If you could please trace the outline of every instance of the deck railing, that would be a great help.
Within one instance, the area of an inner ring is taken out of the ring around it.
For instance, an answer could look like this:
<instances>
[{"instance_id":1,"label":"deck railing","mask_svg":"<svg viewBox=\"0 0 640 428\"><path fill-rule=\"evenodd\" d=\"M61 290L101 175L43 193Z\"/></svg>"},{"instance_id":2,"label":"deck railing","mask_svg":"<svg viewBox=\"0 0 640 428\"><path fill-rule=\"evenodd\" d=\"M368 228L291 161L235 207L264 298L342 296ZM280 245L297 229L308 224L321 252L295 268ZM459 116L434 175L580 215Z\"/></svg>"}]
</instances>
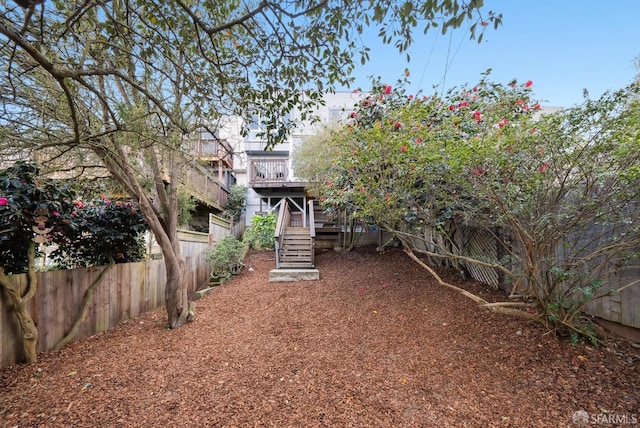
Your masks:
<instances>
[{"instance_id":1,"label":"deck railing","mask_svg":"<svg viewBox=\"0 0 640 428\"><path fill-rule=\"evenodd\" d=\"M221 184L204 171L197 165L184 166L183 173L183 183L190 193L196 198L210 206L215 207L221 210L226 203L228 198L228 189Z\"/></svg>"},{"instance_id":2,"label":"deck railing","mask_svg":"<svg viewBox=\"0 0 640 428\"><path fill-rule=\"evenodd\" d=\"M279 159L259 160L251 160L250 165L250 180L252 183L269 182L284 182L288 181L289 172L287 164L288 164L288 159Z\"/></svg>"}]
</instances>

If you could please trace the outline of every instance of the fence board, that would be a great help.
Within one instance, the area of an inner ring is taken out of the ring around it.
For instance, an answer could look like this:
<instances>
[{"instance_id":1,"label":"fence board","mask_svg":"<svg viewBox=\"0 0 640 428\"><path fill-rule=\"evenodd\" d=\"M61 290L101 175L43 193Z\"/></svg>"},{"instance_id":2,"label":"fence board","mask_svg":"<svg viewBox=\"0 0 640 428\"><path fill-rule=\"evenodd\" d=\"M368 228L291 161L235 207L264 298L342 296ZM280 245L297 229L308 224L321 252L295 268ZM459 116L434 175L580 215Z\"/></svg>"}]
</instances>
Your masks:
<instances>
[{"instance_id":1,"label":"fence board","mask_svg":"<svg viewBox=\"0 0 640 428\"><path fill-rule=\"evenodd\" d=\"M123 321L164 305L166 274L163 260L148 260L143 262L115 265L105 276L100 284L96 287L87 318L80 328L76 339L81 339L109 328ZM79 312L85 291L105 267L94 267L81 269L38 272L38 293L28 303L29 310L39 330L38 352L51 349L69 330ZM19 338L21 334L19 325L13 311L8 308L7 297L3 293L0 297L0 366L5 367L23 359ZM190 294L209 279L210 268L204 262L204 253L209 244L206 240L202 242L194 241L181 245L187 264L187 286ZM26 286L26 274L10 276L11 282L23 292Z\"/></svg>"}]
</instances>

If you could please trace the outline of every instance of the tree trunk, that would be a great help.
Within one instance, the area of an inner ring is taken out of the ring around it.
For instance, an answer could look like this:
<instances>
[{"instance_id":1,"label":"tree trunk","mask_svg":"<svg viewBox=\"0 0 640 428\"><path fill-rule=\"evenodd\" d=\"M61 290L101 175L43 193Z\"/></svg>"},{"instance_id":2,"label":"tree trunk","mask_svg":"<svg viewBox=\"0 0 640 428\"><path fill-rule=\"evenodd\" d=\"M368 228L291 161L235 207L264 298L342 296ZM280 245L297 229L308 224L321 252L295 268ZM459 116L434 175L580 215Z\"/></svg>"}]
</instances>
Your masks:
<instances>
[{"instance_id":1,"label":"tree trunk","mask_svg":"<svg viewBox=\"0 0 640 428\"><path fill-rule=\"evenodd\" d=\"M167 271L167 279L165 293L165 304L167 312L169 328L176 328L184 324L187 320L189 308L187 288L184 284L186 273L185 263L180 257L174 263L165 263Z\"/></svg>"},{"instance_id":2,"label":"tree trunk","mask_svg":"<svg viewBox=\"0 0 640 428\"><path fill-rule=\"evenodd\" d=\"M35 363L37 359L38 330L26 306L26 302L20 297L20 292L13 287L0 268L0 283L8 296L10 305L17 317L21 330L21 340L23 357L23 361L28 364Z\"/></svg>"},{"instance_id":3,"label":"tree trunk","mask_svg":"<svg viewBox=\"0 0 640 428\"><path fill-rule=\"evenodd\" d=\"M165 302L168 318L168 326L173 329L182 325L187 321L189 314L188 289L185 283L186 275L186 267L181 255L176 226L177 220L177 205L175 189L171 189L170 195L167 194L165 186L161 178L161 169L159 160L151 148L148 152L149 156L148 163L154 173L154 186L157 192L156 208L147 191L141 186L133 169L125 160L127 156L119 145L115 144L111 147L113 153L109 152L106 148L97 146L93 148L117 181L121 183L129 193L137 199L140 208L162 251L167 276L165 292Z\"/></svg>"},{"instance_id":4,"label":"tree trunk","mask_svg":"<svg viewBox=\"0 0 640 428\"><path fill-rule=\"evenodd\" d=\"M14 288L9 279L5 274L2 268L0 268L0 285L7 293L11 307L15 313L21 328L21 340L23 356L23 361L29 364L37 362L37 347L39 334L36 326L27 308L27 303L35 294L37 283L35 275L35 244L31 243L28 250L28 287L26 293L22 296L19 289Z\"/></svg>"}]
</instances>

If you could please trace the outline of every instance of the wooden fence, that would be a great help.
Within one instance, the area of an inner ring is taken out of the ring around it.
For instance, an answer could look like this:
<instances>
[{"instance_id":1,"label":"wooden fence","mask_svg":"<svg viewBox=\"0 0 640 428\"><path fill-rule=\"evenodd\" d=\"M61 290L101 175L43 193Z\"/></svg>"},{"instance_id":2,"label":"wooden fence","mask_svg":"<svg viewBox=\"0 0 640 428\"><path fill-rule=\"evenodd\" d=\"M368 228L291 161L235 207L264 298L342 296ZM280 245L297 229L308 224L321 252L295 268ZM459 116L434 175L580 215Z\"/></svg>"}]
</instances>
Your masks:
<instances>
[{"instance_id":1,"label":"wooden fence","mask_svg":"<svg viewBox=\"0 0 640 428\"><path fill-rule=\"evenodd\" d=\"M640 328L640 265L634 265L623 271L614 272L603 278L603 288L597 293L604 296L589 303L585 308L585 313L599 318L635 328ZM501 259L501 246L492 233L476 228L459 226L452 235L460 254L474 258L491 262L496 262ZM460 262L465 268L473 279L496 288L503 287L503 282L498 271L492 268L464 262ZM426 229L424 233L424 239L407 239L415 248L438 253L438 246L445 244L438 231ZM611 290L615 290L624 288L621 292L606 294ZM560 255L563 250L564 246L560 245L556 252Z\"/></svg>"},{"instance_id":2,"label":"wooden fence","mask_svg":"<svg viewBox=\"0 0 640 428\"><path fill-rule=\"evenodd\" d=\"M105 276L94 292L93 300L88 316L80 328L76 339L86 338L148 311L164 306L166 273L163 259L151 259L141 262L115 265ZM29 302L29 310L39 330L38 352L49 350L58 342L71 327L79 310L85 290L98 276L105 267L93 267L80 269L50 271L37 273L38 286L36 295ZM210 279L210 266L204 261L204 254L208 244L208 235L190 232L180 233L181 249L187 268L187 281L189 293L193 293ZM7 306L7 298L0 292L0 367L5 367L23 359L19 340L20 328L16 318ZM19 286L24 290L26 283L26 274L10 276L14 285Z\"/></svg>"}]
</instances>

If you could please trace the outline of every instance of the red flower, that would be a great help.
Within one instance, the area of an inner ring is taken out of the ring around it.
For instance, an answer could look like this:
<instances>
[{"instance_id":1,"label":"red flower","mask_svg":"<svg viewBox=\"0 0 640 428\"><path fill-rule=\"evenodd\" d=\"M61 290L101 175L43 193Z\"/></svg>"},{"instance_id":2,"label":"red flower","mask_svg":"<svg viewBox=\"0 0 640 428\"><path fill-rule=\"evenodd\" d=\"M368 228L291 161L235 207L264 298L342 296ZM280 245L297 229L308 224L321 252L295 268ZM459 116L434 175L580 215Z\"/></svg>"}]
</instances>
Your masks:
<instances>
[{"instance_id":1,"label":"red flower","mask_svg":"<svg viewBox=\"0 0 640 428\"><path fill-rule=\"evenodd\" d=\"M418 144L422 143L422 139L418 137L418 138L415 139L416 144Z\"/></svg>"},{"instance_id":2,"label":"red flower","mask_svg":"<svg viewBox=\"0 0 640 428\"><path fill-rule=\"evenodd\" d=\"M361 192L365 192L365 190L366 190L364 186L360 187L359 191Z\"/></svg>"},{"instance_id":3,"label":"red flower","mask_svg":"<svg viewBox=\"0 0 640 428\"><path fill-rule=\"evenodd\" d=\"M547 163L543 163L538 169L539 172L544 172L548 169L549 165Z\"/></svg>"},{"instance_id":4,"label":"red flower","mask_svg":"<svg viewBox=\"0 0 640 428\"><path fill-rule=\"evenodd\" d=\"M390 85L384 85L384 92L387 96L388 95L390 94L392 90L392 86Z\"/></svg>"},{"instance_id":5,"label":"red flower","mask_svg":"<svg viewBox=\"0 0 640 428\"><path fill-rule=\"evenodd\" d=\"M397 129L401 127L402 126L401 122L395 122L394 127Z\"/></svg>"},{"instance_id":6,"label":"red flower","mask_svg":"<svg viewBox=\"0 0 640 428\"><path fill-rule=\"evenodd\" d=\"M480 123L482 119L481 118L481 112L479 111L475 111L473 114L474 120L479 123Z\"/></svg>"},{"instance_id":7,"label":"red flower","mask_svg":"<svg viewBox=\"0 0 640 428\"><path fill-rule=\"evenodd\" d=\"M409 95L408 98L409 100L413 100L414 96L413 95Z\"/></svg>"},{"instance_id":8,"label":"red flower","mask_svg":"<svg viewBox=\"0 0 640 428\"><path fill-rule=\"evenodd\" d=\"M0 200L0 206L6 206L8 203L8 199L4 197L1 197Z\"/></svg>"},{"instance_id":9,"label":"red flower","mask_svg":"<svg viewBox=\"0 0 640 428\"><path fill-rule=\"evenodd\" d=\"M533 82L530 80L529 80L525 83L525 87L529 88L530 87L532 86Z\"/></svg>"},{"instance_id":10,"label":"red flower","mask_svg":"<svg viewBox=\"0 0 640 428\"><path fill-rule=\"evenodd\" d=\"M500 128L501 128L505 126L508 122L508 120L507 119L503 119L498 122L499 129Z\"/></svg>"},{"instance_id":11,"label":"red flower","mask_svg":"<svg viewBox=\"0 0 640 428\"><path fill-rule=\"evenodd\" d=\"M408 146L403 145L400 147L400 151L404 153L405 151L406 153L407 147Z\"/></svg>"},{"instance_id":12,"label":"red flower","mask_svg":"<svg viewBox=\"0 0 640 428\"><path fill-rule=\"evenodd\" d=\"M350 115L351 118L355 118L356 116L356 112L351 112Z\"/></svg>"},{"instance_id":13,"label":"red flower","mask_svg":"<svg viewBox=\"0 0 640 428\"><path fill-rule=\"evenodd\" d=\"M542 106L538 103L537 102L534 106L534 110L539 110L541 107Z\"/></svg>"},{"instance_id":14,"label":"red flower","mask_svg":"<svg viewBox=\"0 0 640 428\"><path fill-rule=\"evenodd\" d=\"M449 108L450 111L452 111L456 108L455 107L454 105L450 105Z\"/></svg>"},{"instance_id":15,"label":"red flower","mask_svg":"<svg viewBox=\"0 0 640 428\"><path fill-rule=\"evenodd\" d=\"M477 168L472 171L473 176L479 176L483 174L483 170L479 168Z\"/></svg>"}]
</instances>

